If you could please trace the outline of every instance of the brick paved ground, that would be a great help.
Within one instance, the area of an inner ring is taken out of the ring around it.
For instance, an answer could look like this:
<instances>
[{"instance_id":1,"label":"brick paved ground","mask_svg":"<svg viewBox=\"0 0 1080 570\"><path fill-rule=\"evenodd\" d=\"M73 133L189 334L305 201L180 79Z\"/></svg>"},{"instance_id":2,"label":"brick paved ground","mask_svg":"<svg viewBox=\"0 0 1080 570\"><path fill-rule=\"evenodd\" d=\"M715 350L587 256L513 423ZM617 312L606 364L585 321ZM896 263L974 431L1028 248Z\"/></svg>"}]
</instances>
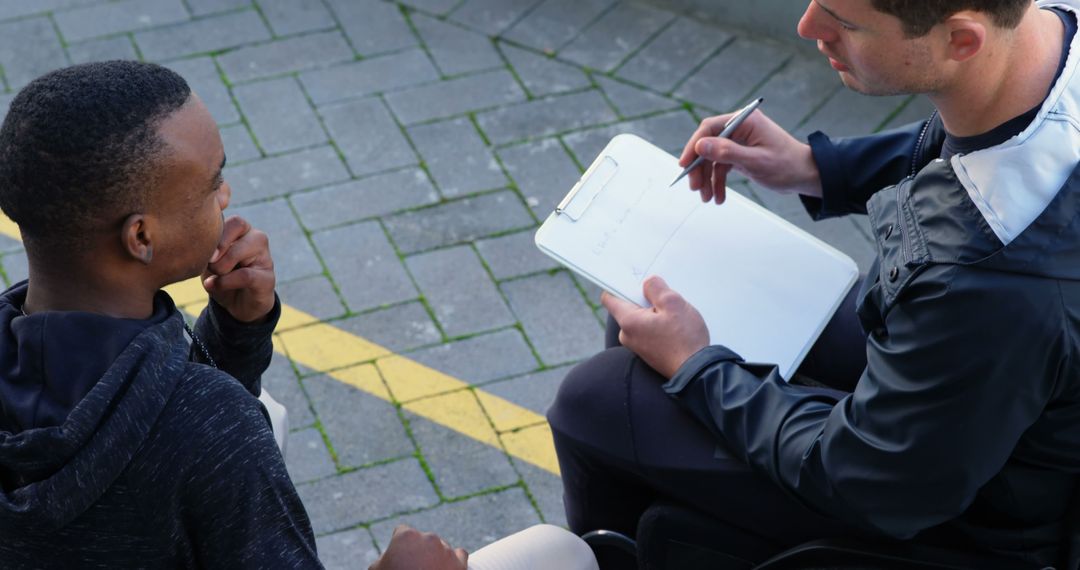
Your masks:
<instances>
[{"instance_id":1,"label":"brick paved ground","mask_svg":"<svg viewBox=\"0 0 1080 570\"><path fill-rule=\"evenodd\" d=\"M800 135L823 127L833 134L858 134L925 117L929 108L923 100L860 97L844 90L824 61L790 45L720 29L641 3L612 0L9 0L0 3L0 114L20 87L44 71L73 63L118 57L163 62L184 75L218 119L227 150L235 210L271 234L283 301L324 321L541 414L569 366L601 348L602 322L597 291L534 251L531 234L605 143L616 133L632 131L675 153L701 119L763 93L768 114ZM439 533L468 549L542 520L563 523L557 476L278 354L265 384L291 411L288 465L314 521L321 555L330 567L367 567L399 520ZM865 269L873 255L862 218L812 224L794 198L775 196L738 179L733 187L845 251ZM26 262L18 240L0 237L0 264L8 284L26 277Z\"/></svg>"}]
</instances>

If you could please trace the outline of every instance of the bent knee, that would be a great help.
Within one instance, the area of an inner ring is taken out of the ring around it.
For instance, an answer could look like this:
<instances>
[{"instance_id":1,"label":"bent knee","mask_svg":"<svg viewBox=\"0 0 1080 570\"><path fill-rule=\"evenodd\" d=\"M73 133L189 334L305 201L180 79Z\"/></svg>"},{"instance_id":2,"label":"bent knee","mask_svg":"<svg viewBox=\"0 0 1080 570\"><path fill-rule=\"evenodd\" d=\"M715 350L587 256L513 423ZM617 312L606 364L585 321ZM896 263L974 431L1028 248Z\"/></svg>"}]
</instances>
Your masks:
<instances>
[{"instance_id":1,"label":"bent knee","mask_svg":"<svg viewBox=\"0 0 1080 570\"><path fill-rule=\"evenodd\" d=\"M635 358L634 353L623 347L614 347L600 353L572 368L563 381L554 400L547 413L548 420L554 430L570 435L591 431L596 425L608 425L615 420L625 424L627 411L627 380Z\"/></svg>"}]
</instances>

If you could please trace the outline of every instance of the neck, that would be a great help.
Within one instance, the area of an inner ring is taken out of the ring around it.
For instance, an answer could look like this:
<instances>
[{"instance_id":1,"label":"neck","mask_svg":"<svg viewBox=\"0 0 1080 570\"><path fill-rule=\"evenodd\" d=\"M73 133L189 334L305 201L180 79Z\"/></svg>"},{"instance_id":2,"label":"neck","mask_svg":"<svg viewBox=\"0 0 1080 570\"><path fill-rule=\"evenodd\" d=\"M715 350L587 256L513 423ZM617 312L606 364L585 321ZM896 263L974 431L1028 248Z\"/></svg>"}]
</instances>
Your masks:
<instances>
[{"instance_id":1,"label":"neck","mask_svg":"<svg viewBox=\"0 0 1080 570\"><path fill-rule=\"evenodd\" d=\"M1056 14L1033 6L1017 28L1005 36L998 37L964 66L948 87L927 95L939 112L947 131L956 136L972 136L985 133L1041 104L1052 87L1061 57L1064 27Z\"/></svg>"},{"instance_id":2,"label":"neck","mask_svg":"<svg viewBox=\"0 0 1080 570\"><path fill-rule=\"evenodd\" d=\"M107 263L88 268L77 262L73 263L42 262L31 258L29 265L29 285L23 309L27 314L45 311L76 311L87 312L119 318L131 318L142 319L149 318L153 312L153 301L157 287L140 286L138 278L132 272L106 271Z\"/></svg>"}]
</instances>

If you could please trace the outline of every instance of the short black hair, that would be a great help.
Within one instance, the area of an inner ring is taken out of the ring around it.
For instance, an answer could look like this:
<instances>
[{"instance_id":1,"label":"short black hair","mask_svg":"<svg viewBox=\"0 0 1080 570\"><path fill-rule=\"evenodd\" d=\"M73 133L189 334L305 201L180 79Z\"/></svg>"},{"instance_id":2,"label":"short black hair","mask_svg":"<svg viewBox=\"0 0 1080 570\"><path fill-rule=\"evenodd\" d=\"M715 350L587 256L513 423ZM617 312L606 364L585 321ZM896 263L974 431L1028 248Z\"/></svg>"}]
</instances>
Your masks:
<instances>
[{"instance_id":1,"label":"short black hair","mask_svg":"<svg viewBox=\"0 0 1080 570\"><path fill-rule=\"evenodd\" d=\"M144 207L154 180L154 166L165 145L156 131L160 121L187 103L192 91L181 75L159 65L134 61L111 61L82 64L54 71L35 79L15 96L0 131L0 209L18 225L28 246L83 251L90 231L105 229Z\"/></svg>"},{"instance_id":2,"label":"short black hair","mask_svg":"<svg viewBox=\"0 0 1080 570\"><path fill-rule=\"evenodd\" d=\"M1031 4L1033 0L872 0L872 4L876 10L895 16L900 19L904 27L905 34L909 37L923 37L935 26L960 11L971 10L988 14L997 26L1006 29L1014 29L1020 22L1024 14Z\"/></svg>"}]
</instances>

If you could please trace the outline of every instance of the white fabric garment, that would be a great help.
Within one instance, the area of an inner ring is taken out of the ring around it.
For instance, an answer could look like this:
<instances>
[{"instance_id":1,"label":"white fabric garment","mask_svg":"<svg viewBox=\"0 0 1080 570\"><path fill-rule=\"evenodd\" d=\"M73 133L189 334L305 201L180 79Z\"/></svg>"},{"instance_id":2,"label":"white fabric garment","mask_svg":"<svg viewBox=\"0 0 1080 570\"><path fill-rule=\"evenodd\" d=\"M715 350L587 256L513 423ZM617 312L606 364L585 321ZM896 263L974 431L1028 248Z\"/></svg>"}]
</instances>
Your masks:
<instances>
[{"instance_id":1,"label":"white fabric garment","mask_svg":"<svg viewBox=\"0 0 1080 570\"><path fill-rule=\"evenodd\" d=\"M590 547L579 537L560 527L543 524L531 527L497 541L471 554L468 563L469 570L600 570Z\"/></svg>"}]
</instances>

